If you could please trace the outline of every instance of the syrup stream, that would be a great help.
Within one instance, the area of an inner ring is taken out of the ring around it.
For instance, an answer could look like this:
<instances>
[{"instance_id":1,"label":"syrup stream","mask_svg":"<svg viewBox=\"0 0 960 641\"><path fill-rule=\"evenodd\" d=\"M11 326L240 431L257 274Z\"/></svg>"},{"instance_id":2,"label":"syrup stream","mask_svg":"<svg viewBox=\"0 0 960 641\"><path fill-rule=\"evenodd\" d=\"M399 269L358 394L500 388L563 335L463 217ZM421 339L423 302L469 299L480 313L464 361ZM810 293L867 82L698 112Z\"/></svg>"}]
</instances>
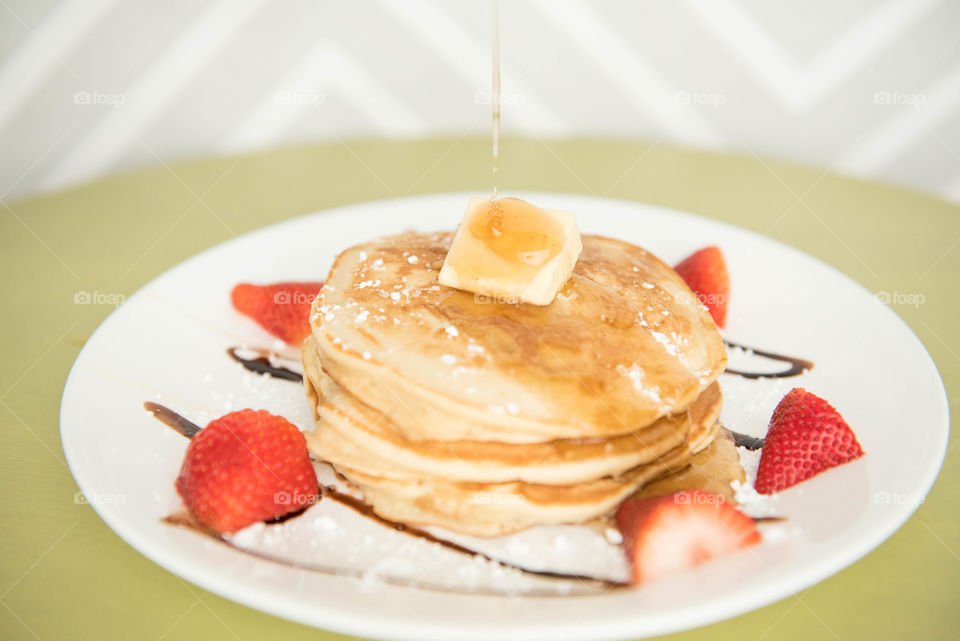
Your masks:
<instances>
[{"instance_id":1,"label":"syrup stream","mask_svg":"<svg viewBox=\"0 0 960 641\"><path fill-rule=\"evenodd\" d=\"M499 5L498 0L492 0L492 50L493 54L492 67L492 90L491 95L492 117L492 180L493 194L491 199L496 199L498 195L497 180L498 176L501 109L500 64L499 25Z\"/></svg>"}]
</instances>

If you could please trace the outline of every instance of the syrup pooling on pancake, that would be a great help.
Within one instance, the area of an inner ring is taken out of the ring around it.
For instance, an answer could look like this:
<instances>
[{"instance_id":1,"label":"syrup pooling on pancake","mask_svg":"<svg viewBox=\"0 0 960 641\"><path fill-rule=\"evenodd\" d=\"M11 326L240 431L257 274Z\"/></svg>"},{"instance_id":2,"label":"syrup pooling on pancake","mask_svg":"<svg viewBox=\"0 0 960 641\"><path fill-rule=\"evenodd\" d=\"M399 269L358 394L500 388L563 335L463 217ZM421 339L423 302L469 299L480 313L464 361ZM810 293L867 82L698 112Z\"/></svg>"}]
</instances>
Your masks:
<instances>
[{"instance_id":1,"label":"syrup pooling on pancake","mask_svg":"<svg viewBox=\"0 0 960 641\"><path fill-rule=\"evenodd\" d=\"M582 249L581 238L575 217L571 212L541 208L518 198L485 199L473 197L468 203L464 217L454 236L438 276L438 281L443 285L484 296L495 301L522 302L537 305L549 305L555 298L558 291L569 278Z\"/></svg>"},{"instance_id":2,"label":"syrup pooling on pancake","mask_svg":"<svg viewBox=\"0 0 960 641\"><path fill-rule=\"evenodd\" d=\"M488 201L488 212L486 216L474 218L468 226L469 232L503 262L486 266L497 276L513 276L517 269L524 270L541 266L556 255L562 247L561 226L544 215L541 209L514 197ZM469 270L474 268L460 259L460 268Z\"/></svg>"},{"instance_id":3,"label":"syrup pooling on pancake","mask_svg":"<svg viewBox=\"0 0 960 641\"><path fill-rule=\"evenodd\" d=\"M735 493L731 484L733 480L743 483L746 479L746 474L740 462L740 458L735 442L729 431L723 428L717 428L718 433L709 445L693 455L689 466L677 472L669 474L658 480L645 486L637 495L642 496L654 496L673 493L683 490L699 489L723 496L730 501L735 501Z\"/></svg>"},{"instance_id":4,"label":"syrup pooling on pancake","mask_svg":"<svg viewBox=\"0 0 960 641\"><path fill-rule=\"evenodd\" d=\"M685 410L724 368L725 349L713 322L673 271L646 251L623 242L585 235L584 249L573 275L550 306L503 304L437 284L436 275L449 247L450 234L407 234L357 246L338 256L324 290L315 303L312 319L322 361L334 361L339 384L385 414L401 406L394 417L399 428L415 438L462 438L461 433L445 434L442 426L426 425L433 409L460 408L473 422L508 428L518 442L626 433L649 424L661 416ZM428 405L417 410L402 407L409 404Z\"/></svg>"}]
</instances>

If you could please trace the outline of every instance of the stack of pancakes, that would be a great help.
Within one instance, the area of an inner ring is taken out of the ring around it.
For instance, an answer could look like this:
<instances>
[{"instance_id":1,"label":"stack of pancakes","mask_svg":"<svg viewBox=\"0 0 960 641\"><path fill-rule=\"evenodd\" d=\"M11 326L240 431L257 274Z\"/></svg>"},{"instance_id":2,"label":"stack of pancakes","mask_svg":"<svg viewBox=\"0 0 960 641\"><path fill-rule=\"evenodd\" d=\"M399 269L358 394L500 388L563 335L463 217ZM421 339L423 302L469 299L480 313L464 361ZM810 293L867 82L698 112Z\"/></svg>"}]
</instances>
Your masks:
<instances>
[{"instance_id":1,"label":"stack of pancakes","mask_svg":"<svg viewBox=\"0 0 960 641\"><path fill-rule=\"evenodd\" d=\"M572 275L549 306L535 306L468 293L438 284L437 277L453 237L451 233L411 233L353 246L337 258L310 315L313 332L302 348L307 396L315 412L316 428L308 437L309 449L361 490L365 499L380 516L401 522L434 525L477 536L495 536L539 524L579 523L604 514L643 486L688 467L694 454L712 445L722 399L716 379L726 366L726 348L709 314L672 269L645 250L622 241L584 235L582 253Z\"/></svg>"}]
</instances>

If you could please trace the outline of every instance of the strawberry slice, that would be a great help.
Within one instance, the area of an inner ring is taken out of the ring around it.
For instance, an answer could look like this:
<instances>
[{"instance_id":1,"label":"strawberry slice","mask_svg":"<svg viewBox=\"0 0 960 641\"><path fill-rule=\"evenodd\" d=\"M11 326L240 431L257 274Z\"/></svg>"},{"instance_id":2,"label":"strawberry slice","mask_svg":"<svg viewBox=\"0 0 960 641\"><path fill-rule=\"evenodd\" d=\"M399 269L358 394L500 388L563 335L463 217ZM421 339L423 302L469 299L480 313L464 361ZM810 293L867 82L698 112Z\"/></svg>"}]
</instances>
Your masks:
<instances>
[{"instance_id":1,"label":"strawberry slice","mask_svg":"<svg viewBox=\"0 0 960 641\"><path fill-rule=\"evenodd\" d=\"M304 436L296 427L283 418L261 410L244 409L226 415L211 422L193 438L187 448L180 472L175 485L186 506L198 524L217 533L233 532L259 521L271 520L305 508L313 502L319 491L318 481L310 460Z\"/></svg>"},{"instance_id":2,"label":"strawberry slice","mask_svg":"<svg viewBox=\"0 0 960 641\"><path fill-rule=\"evenodd\" d=\"M617 512L617 522L624 539L624 548L632 569L632 583L638 584L663 577L759 543L761 539L752 519L728 503L723 496L698 490L641 499L631 499L623 502Z\"/></svg>"},{"instance_id":3,"label":"strawberry slice","mask_svg":"<svg viewBox=\"0 0 960 641\"><path fill-rule=\"evenodd\" d=\"M231 297L234 308L241 313L251 318L271 334L290 344L299 346L311 331L309 320L311 304L323 286L323 282L282 282L268 285L238 284L232 290Z\"/></svg>"},{"instance_id":4,"label":"strawberry slice","mask_svg":"<svg viewBox=\"0 0 960 641\"><path fill-rule=\"evenodd\" d=\"M755 487L760 494L770 494L783 490L829 469L861 457L864 453L855 435L841 415L825 400L801 388L794 388L783 398L774 411L764 441Z\"/></svg>"},{"instance_id":5,"label":"strawberry slice","mask_svg":"<svg viewBox=\"0 0 960 641\"><path fill-rule=\"evenodd\" d=\"M685 259L675 266L675 270L697 296L700 302L706 306L718 327L724 328L730 289L730 282L727 267L721 250L716 246L709 246L698 251Z\"/></svg>"}]
</instances>

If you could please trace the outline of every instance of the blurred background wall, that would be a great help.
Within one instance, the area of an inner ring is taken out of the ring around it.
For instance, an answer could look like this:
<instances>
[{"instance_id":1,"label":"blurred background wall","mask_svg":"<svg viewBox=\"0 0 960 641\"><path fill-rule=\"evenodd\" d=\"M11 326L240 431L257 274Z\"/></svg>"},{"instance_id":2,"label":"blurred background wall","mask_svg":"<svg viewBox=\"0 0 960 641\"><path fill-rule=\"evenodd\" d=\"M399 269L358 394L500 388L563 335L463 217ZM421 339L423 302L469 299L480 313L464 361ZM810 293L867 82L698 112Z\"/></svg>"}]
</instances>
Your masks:
<instances>
[{"instance_id":1,"label":"blurred background wall","mask_svg":"<svg viewBox=\"0 0 960 641\"><path fill-rule=\"evenodd\" d=\"M113 172L205 154L225 154L314 141L377 137L484 136L489 134L490 6L483 0L0 0L0 196L5 199L69 185ZM960 201L960 3L955 0L696 0L665 2L619 0L501 0L504 133L546 140L562 137L637 139L792 160L858 176L893 181Z\"/></svg>"}]
</instances>

